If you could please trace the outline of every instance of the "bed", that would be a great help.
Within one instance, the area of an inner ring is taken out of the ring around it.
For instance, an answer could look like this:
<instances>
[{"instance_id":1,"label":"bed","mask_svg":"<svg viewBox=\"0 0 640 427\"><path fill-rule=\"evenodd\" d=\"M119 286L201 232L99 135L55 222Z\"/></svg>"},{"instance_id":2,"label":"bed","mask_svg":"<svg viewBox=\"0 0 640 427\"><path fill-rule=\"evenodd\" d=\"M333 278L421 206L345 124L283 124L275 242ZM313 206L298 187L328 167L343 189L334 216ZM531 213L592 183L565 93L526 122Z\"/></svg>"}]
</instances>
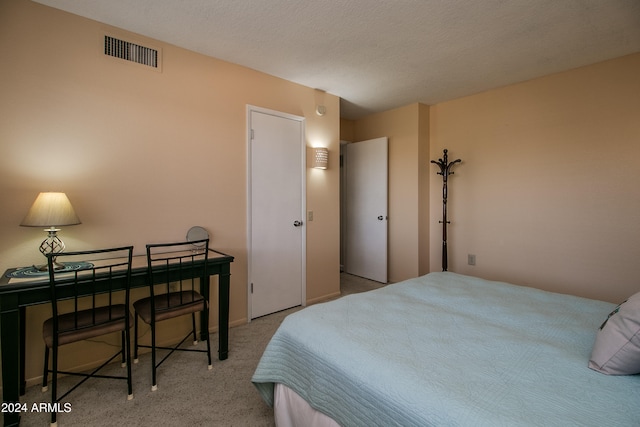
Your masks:
<instances>
[{"instance_id":1,"label":"bed","mask_svg":"<svg viewBox=\"0 0 640 427\"><path fill-rule=\"evenodd\" d=\"M640 375L621 375L626 372L606 371L609 362L594 366L595 340L611 345L600 333L610 327L622 312L640 315L640 293L635 296L634 306L622 309L614 304L465 276L449 272L434 273L367 292L312 306L287 316L269 343L254 373L252 381L266 402L291 413L276 413L276 424L296 424L296 416L310 426L310 415L295 413L297 406L286 403L297 400L318 413L321 425L372 426L635 426L640 426ZM640 363L637 332L626 342L627 351L622 357Z\"/></svg>"}]
</instances>

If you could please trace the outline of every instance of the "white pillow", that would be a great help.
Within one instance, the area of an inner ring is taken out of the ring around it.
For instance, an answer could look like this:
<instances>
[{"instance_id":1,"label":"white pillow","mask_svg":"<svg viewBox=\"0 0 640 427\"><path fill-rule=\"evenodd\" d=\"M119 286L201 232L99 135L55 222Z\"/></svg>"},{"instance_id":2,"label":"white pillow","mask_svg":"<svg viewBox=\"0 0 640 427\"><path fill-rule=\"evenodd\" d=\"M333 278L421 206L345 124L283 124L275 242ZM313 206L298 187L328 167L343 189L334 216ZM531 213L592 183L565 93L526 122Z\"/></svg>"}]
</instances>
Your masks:
<instances>
[{"instance_id":1,"label":"white pillow","mask_svg":"<svg viewBox=\"0 0 640 427\"><path fill-rule=\"evenodd\" d=\"M610 375L628 375L640 373L640 291L621 304L610 314L598 331L589 363L589 368Z\"/></svg>"}]
</instances>

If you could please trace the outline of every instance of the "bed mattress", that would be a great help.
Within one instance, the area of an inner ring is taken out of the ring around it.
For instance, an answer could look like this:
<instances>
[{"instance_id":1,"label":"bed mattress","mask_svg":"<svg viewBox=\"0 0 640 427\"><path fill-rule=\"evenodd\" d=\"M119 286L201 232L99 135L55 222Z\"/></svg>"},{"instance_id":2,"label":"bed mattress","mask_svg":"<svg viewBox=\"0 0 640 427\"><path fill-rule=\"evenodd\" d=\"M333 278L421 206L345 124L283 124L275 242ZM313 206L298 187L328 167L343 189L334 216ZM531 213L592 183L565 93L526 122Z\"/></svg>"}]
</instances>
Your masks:
<instances>
[{"instance_id":1,"label":"bed mattress","mask_svg":"<svg viewBox=\"0 0 640 427\"><path fill-rule=\"evenodd\" d=\"M430 274L365 293L347 296L331 302L312 306L287 316L267 347L252 380L267 403L273 405L274 384L281 383L292 389L315 409L327 415L343 426L526 426L635 426L640 425L640 376L607 376L589 369L587 365L598 328L615 304L443 272Z\"/></svg>"}]
</instances>

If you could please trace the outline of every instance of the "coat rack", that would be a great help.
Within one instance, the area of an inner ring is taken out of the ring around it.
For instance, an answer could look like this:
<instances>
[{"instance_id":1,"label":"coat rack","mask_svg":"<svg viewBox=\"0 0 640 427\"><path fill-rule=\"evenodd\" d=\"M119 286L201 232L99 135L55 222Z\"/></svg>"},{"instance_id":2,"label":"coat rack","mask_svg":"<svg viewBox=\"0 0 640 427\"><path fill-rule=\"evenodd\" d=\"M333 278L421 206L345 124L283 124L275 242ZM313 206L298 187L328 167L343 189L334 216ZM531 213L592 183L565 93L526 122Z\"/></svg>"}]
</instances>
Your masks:
<instances>
[{"instance_id":1,"label":"coat rack","mask_svg":"<svg viewBox=\"0 0 640 427\"><path fill-rule=\"evenodd\" d=\"M444 148L444 153L443 158L436 161L432 160L431 162L439 166L440 170L441 171L436 173L443 176L443 219L439 223L443 224L442 234L443 232L442 243L442 271L447 271L448 267L447 240L447 224L451 222L447 220L447 184L448 176L454 174L454 172L450 170L454 164L461 162L461 159L457 159L449 163L447 154L448 150Z\"/></svg>"}]
</instances>

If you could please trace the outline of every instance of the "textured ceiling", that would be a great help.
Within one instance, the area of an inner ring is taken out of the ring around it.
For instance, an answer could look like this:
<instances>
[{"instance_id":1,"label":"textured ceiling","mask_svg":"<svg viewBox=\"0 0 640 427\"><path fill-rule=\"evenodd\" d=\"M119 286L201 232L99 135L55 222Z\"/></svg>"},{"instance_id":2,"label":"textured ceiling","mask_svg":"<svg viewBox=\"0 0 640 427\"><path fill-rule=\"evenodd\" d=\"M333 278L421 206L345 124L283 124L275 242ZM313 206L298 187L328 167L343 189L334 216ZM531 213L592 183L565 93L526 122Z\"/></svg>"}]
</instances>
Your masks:
<instances>
[{"instance_id":1,"label":"textured ceiling","mask_svg":"<svg viewBox=\"0 0 640 427\"><path fill-rule=\"evenodd\" d=\"M640 0L297 0L35 0L41 3L136 33L328 92L341 97L341 117L353 119L416 102L432 104L625 55L640 51Z\"/></svg>"}]
</instances>

